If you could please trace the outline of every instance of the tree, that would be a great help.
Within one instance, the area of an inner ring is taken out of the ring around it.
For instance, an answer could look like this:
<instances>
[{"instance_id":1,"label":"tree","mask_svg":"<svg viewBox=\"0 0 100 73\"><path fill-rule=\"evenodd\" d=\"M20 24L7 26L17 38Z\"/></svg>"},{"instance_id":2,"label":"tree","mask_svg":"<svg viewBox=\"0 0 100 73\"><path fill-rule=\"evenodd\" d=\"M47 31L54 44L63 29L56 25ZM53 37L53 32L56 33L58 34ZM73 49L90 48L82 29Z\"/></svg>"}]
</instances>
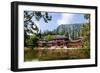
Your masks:
<instances>
[{"instance_id":1,"label":"tree","mask_svg":"<svg viewBox=\"0 0 100 73\"><path fill-rule=\"evenodd\" d=\"M90 14L84 14L84 18L86 19L86 23L90 23Z\"/></svg>"},{"instance_id":2,"label":"tree","mask_svg":"<svg viewBox=\"0 0 100 73\"><path fill-rule=\"evenodd\" d=\"M40 12L34 11L24 11L24 29L26 33L26 34L30 33L34 34L32 33L36 33L32 30L38 31L36 32L37 34L39 30L37 26L33 20L32 19L34 16L37 21L39 21L42 17L47 24L49 20L50 21L52 17L47 14L49 13L45 12L42 12L38 11Z\"/></svg>"},{"instance_id":3,"label":"tree","mask_svg":"<svg viewBox=\"0 0 100 73\"><path fill-rule=\"evenodd\" d=\"M84 44L83 48L85 48L89 49L90 45L90 24L89 23L85 24L87 23L83 24L83 26L81 28L81 35L83 38L83 46Z\"/></svg>"},{"instance_id":4,"label":"tree","mask_svg":"<svg viewBox=\"0 0 100 73\"><path fill-rule=\"evenodd\" d=\"M37 41L40 39L35 35L31 35L29 39L28 37L26 40L26 46L30 47L28 48L33 48L37 46Z\"/></svg>"},{"instance_id":5,"label":"tree","mask_svg":"<svg viewBox=\"0 0 100 73\"><path fill-rule=\"evenodd\" d=\"M65 32L65 37L68 38L69 38L69 33L67 32Z\"/></svg>"},{"instance_id":6,"label":"tree","mask_svg":"<svg viewBox=\"0 0 100 73\"><path fill-rule=\"evenodd\" d=\"M80 29L80 34L83 38L83 48L90 49L90 15L89 14L85 14L84 17L85 20L86 18L86 23L83 24Z\"/></svg>"},{"instance_id":7,"label":"tree","mask_svg":"<svg viewBox=\"0 0 100 73\"><path fill-rule=\"evenodd\" d=\"M55 37L52 35L46 35L45 37L44 35L44 40L49 41L50 41Z\"/></svg>"},{"instance_id":8,"label":"tree","mask_svg":"<svg viewBox=\"0 0 100 73\"><path fill-rule=\"evenodd\" d=\"M48 23L48 20L49 22L52 18L53 17L49 16L47 12L33 11L24 11L24 45L26 45L26 40L30 33L31 34L38 34L39 30L39 29L36 24L32 19L34 17L38 22L42 17L44 20L44 22Z\"/></svg>"}]
</instances>

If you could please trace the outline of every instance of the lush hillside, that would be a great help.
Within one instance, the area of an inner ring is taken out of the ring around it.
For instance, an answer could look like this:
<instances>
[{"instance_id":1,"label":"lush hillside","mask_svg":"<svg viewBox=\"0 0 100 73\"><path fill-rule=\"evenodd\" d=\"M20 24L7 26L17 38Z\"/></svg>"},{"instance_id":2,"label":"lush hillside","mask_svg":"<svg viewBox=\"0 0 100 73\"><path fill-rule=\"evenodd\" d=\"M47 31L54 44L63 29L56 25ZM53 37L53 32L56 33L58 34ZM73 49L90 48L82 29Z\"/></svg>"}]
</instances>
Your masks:
<instances>
[{"instance_id":1,"label":"lush hillside","mask_svg":"<svg viewBox=\"0 0 100 73\"><path fill-rule=\"evenodd\" d=\"M53 32L63 35L66 35L72 39L77 39L80 35L80 29L83 24L61 24L63 25L59 25Z\"/></svg>"}]
</instances>

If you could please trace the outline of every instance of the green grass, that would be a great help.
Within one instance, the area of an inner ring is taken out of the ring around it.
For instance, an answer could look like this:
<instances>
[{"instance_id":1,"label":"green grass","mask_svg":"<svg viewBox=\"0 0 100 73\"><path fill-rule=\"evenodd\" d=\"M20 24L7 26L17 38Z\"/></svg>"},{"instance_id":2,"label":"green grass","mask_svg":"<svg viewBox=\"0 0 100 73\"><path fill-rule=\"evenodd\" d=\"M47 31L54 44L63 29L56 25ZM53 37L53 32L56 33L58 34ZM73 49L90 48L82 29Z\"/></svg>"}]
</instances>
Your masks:
<instances>
[{"instance_id":1,"label":"green grass","mask_svg":"<svg viewBox=\"0 0 100 73\"><path fill-rule=\"evenodd\" d=\"M77 59L85 59L90 58L90 49L33 49L27 48L29 49L24 50L24 61L31 61L36 59L40 61L56 60L64 60Z\"/></svg>"}]
</instances>

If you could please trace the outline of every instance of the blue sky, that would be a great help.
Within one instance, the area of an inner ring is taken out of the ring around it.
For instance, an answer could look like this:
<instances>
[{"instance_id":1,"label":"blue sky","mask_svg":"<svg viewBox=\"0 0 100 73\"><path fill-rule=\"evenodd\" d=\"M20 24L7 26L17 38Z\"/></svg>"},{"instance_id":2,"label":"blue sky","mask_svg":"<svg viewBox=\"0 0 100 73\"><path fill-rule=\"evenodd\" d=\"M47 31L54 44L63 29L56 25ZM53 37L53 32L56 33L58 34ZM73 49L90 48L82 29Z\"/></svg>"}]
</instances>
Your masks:
<instances>
[{"instance_id":1,"label":"blue sky","mask_svg":"<svg viewBox=\"0 0 100 73\"><path fill-rule=\"evenodd\" d=\"M47 23L44 22L43 18L40 19L40 21L37 21L33 16L32 20L35 22L39 29L40 30L43 32L47 30L50 31L54 30L55 29L60 25L63 24L67 24L65 25L70 24L81 23L85 23L86 20L84 18L84 14L68 13L47 13L52 16L52 20Z\"/></svg>"}]
</instances>

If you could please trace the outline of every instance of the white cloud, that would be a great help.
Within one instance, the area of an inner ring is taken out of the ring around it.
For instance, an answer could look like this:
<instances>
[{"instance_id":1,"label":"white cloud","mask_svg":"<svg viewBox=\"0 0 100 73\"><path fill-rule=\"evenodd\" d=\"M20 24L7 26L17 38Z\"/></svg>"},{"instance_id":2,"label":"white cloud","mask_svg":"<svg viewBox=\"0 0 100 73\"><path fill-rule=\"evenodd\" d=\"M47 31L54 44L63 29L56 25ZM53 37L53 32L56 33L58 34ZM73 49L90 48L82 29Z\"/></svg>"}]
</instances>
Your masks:
<instances>
[{"instance_id":1,"label":"white cloud","mask_svg":"<svg viewBox=\"0 0 100 73\"><path fill-rule=\"evenodd\" d=\"M61 16L61 17L57 22L58 25L65 24L71 24L73 20L73 18L75 14L69 14L63 13Z\"/></svg>"}]
</instances>

